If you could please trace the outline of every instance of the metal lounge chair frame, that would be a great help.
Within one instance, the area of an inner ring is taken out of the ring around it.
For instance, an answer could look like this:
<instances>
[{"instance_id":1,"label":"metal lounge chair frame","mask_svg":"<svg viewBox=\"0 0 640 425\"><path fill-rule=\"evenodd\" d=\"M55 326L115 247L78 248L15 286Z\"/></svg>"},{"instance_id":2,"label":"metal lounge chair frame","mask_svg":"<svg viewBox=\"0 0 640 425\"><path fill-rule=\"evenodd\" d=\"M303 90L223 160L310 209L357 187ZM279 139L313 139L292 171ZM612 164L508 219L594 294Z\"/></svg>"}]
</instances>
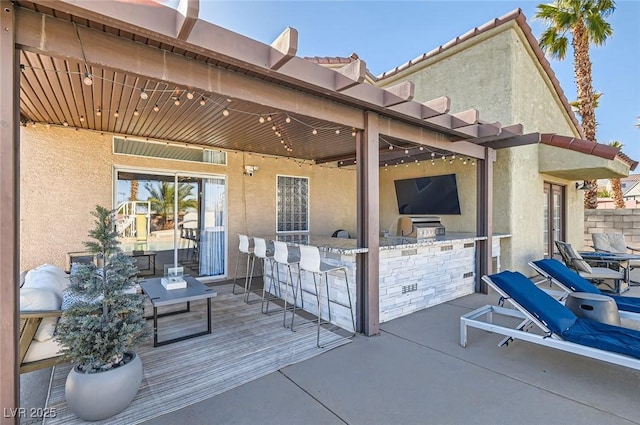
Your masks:
<instances>
[{"instance_id":1,"label":"metal lounge chair frame","mask_svg":"<svg viewBox=\"0 0 640 425\"><path fill-rule=\"evenodd\" d=\"M508 300L515 308L514 309L491 305L486 305L461 316L460 321L460 343L462 347L466 347L468 342L468 327L471 327L506 336L507 338L500 342L499 346L506 346L511 340L522 340L532 343L576 354L618 365L640 370L640 359L621 354L567 341L551 331L543 321L530 312L493 282L490 276L483 276L482 280L497 291L504 300ZM500 325L493 323L493 318L495 314L521 319L520 324L514 328ZM544 334L537 334L527 331L532 325L536 325ZM530 282L533 287L540 291L534 284Z\"/></svg>"},{"instance_id":2,"label":"metal lounge chair frame","mask_svg":"<svg viewBox=\"0 0 640 425\"><path fill-rule=\"evenodd\" d=\"M562 241L554 241L566 265L574 270L580 275L586 279L592 280L610 286L614 292L620 294L629 288L629 270L622 265L622 261L617 261L613 258L585 260L570 244ZM614 281L614 286L610 285L605 281ZM619 270L614 270L610 267L616 267Z\"/></svg>"}]
</instances>

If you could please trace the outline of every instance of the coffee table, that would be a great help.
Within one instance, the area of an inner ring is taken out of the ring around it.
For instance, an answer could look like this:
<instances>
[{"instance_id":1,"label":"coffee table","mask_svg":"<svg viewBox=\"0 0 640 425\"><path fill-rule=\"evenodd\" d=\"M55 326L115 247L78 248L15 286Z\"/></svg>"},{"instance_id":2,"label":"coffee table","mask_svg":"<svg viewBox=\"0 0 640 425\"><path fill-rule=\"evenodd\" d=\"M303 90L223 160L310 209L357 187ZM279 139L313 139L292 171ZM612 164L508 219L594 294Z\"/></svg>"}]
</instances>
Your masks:
<instances>
[{"instance_id":1,"label":"coffee table","mask_svg":"<svg viewBox=\"0 0 640 425\"><path fill-rule=\"evenodd\" d=\"M142 290L149 298L153 307L154 335L154 347L160 346L196 337L211 333L211 298L217 296L217 292L203 284L196 279L190 276L183 276L187 283L187 287L182 289L166 290L161 282L161 278L152 278L144 280L139 284ZM208 330L158 342L158 318L181 313L190 312L190 301L201 300L206 298L207 304L207 329ZM187 303L187 309L178 311L158 314L158 307L173 305L181 303Z\"/></svg>"}]
</instances>

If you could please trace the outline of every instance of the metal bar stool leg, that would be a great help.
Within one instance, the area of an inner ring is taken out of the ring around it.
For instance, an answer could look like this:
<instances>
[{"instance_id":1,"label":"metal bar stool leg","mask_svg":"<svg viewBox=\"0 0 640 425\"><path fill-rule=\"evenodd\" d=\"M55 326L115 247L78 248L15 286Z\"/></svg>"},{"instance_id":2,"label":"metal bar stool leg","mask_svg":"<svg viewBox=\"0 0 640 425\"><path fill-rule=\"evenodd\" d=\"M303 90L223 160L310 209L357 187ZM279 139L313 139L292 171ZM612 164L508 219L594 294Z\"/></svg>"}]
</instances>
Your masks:
<instances>
[{"instance_id":1,"label":"metal bar stool leg","mask_svg":"<svg viewBox=\"0 0 640 425\"><path fill-rule=\"evenodd\" d=\"M237 258L234 276L233 284L232 293L235 294L236 282L238 269L240 257L243 254L239 252L237 256Z\"/></svg>"}]
</instances>

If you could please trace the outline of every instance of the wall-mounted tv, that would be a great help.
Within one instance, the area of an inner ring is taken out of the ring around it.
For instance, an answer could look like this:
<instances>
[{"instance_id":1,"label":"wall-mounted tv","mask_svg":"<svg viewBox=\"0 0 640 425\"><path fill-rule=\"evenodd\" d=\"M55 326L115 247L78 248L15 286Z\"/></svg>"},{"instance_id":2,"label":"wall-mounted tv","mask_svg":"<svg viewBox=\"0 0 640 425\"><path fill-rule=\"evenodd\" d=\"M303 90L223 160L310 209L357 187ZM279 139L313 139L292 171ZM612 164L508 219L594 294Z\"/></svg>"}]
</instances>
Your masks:
<instances>
[{"instance_id":1,"label":"wall-mounted tv","mask_svg":"<svg viewBox=\"0 0 640 425\"><path fill-rule=\"evenodd\" d=\"M446 175L433 176L399 180L394 180L399 212L399 214L412 215L430 214L451 215L457 215L461 214L458 196L456 178L455 174L450 174Z\"/></svg>"}]
</instances>

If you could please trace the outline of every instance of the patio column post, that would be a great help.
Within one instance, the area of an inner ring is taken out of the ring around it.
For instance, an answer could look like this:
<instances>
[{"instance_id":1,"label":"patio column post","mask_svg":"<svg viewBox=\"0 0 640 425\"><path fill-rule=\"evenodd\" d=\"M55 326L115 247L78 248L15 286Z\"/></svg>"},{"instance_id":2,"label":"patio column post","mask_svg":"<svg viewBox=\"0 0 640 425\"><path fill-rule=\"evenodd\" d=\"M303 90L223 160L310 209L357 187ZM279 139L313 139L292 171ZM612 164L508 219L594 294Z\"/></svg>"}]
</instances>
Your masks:
<instances>
[{"instance_id":1,"label":"patio column post","mask_svg":"<svg viewBox=\"0 0 640 425\"><path fill-rule=\"evenodd\" d=\"M0 192L0 252L0 292L3 296L0 300L0 383L0 397L3 414L0 418L1 425L18 423L18 413L12 415L10 409L20 407L19 386L20 381L18 359L18 320L19 240L18 224L19 212L19 153L18 149L19 133L19 60L18 51L15 47L15 9L10 1L2 0L0 14Z\"/></svg>"},{"instance_id":2,"label":"patio column post","mask_svg":"<svg viewBox=\"0 0 640 425\"><path fill-rule=\"evenodd\" d=\"M364 131L356 133L357 192L358 190L357 213L358 246L368 248L368 252L357 255L357 326L361 332L368 336L379 334L379 173L379 115L373 112L364 111Z\"/></svg>"},{"instance_id":3,"label":"patio column post","mask_svg":"<svg viewBox=\"0 0 640 425\"><path fill-rule=\"evenodd\" d=\"M487 238L476 242L476 292L487 293L489 287L480 279L484 275L493 273L492 256L493 212L493 163L496 158L496 153L494 149L485 147L485 152L484 159L477 160L477 235Z\"/></svg>"}]
</instances>

